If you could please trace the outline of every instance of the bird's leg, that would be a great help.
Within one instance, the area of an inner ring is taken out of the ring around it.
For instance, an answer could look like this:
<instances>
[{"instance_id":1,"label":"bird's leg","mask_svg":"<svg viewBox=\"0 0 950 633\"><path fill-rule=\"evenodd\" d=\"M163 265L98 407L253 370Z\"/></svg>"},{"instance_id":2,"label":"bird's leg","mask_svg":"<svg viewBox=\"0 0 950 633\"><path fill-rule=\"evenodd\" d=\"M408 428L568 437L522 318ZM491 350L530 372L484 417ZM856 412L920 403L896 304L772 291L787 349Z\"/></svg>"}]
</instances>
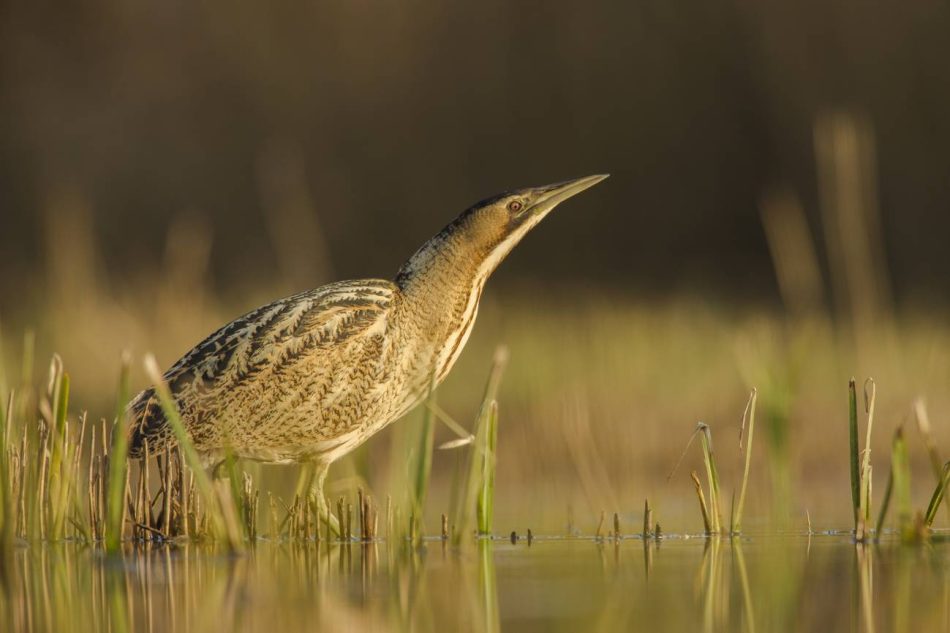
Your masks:
<instances>
[{"instance_id":1,"label":"bird's leg","mask_svg":"<svg viewBox=\"0 0 950 633\"><path fill-rule=\"evenodd\" d=\"M332 514L324 492L324 486L330 464L318 463L315 466L315 476L312 482L311 491L315 494L318 510L318 514L324 525L328 525L334 536L340 536L341 533L338 519Z\"/></svg>"}]
</instances>

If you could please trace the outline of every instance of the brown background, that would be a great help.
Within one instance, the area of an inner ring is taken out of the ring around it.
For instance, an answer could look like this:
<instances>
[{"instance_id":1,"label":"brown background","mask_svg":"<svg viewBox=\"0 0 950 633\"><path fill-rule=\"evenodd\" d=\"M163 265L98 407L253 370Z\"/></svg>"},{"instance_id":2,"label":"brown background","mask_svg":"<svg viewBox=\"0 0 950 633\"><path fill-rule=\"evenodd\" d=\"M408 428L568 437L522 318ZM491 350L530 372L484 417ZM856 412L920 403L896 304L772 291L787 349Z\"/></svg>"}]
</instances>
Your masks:
<instances>
[{"instance_id":1,"label":"brown background","mask_svg":"<svg viewBox=\"0 0 950 633\"><path fill-rule=\"evenodd\" d=\"M772 187L787 188L800 198L822 255L813 125L822 112L845 110L867 118L876 138L877 188L889 272L897 299L939 300L950 274L945 248L950 221L950 4L933 0L849 1L638 0L633 2L270 2L95 2L5 2L0 10L0 266L0 311L27 307L55 247L44 236L61 209L80 206L91 223L106 270L119 280L162 259L173 220L185 218L212 235L209 278L220 291L235 292L245 285L313 286L329 277L390 276L418 245L465 206L500 190L606 171L614 178L550 218L499 273L502 282L578 283L659 294L685 289L770 303L779 299L759 214L759 198ZM287 207L282 225L270 216Z\"/></svg>"}]
</instances>

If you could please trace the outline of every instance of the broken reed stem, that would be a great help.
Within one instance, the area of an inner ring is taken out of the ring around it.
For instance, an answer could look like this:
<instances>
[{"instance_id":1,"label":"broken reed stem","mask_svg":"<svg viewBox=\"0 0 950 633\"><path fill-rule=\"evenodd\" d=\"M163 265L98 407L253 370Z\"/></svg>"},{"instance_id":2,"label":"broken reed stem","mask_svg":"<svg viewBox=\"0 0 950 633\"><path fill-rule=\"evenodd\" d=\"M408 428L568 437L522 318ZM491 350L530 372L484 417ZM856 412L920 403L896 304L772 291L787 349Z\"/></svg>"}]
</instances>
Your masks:
<instances>
[{"instance_id":1,"label":"broken reed stem","mask_svg":"<svg viewBox=\"0 0 950 633\"><path fill-rule=\"evenodd\" d=\"M341 495L337 502L337 513L338 521L340 528L340 540L343 541L347 540L345 517L344 510L344 506L345 500Z\"/></svg>"},{"instance_id":2,"label":"broken reed stem","mask_svg":"<svg viewBox=\"0 0 950 633\"><path fill-rule=\"evenodd\" d=\"M357 517L360 534L360 541L366 541L366 523L364 501L364 495L362 487L357 487Z\"/></svg>"},{"instance_id":3,"label":"broken reed stem","mask_svg":"<svg viewBox=\"0 0 950 633\"><path fill-rule=\"evenodd\" d=\"M699 477L695 470L691 472L691 478L694 482L697 495L701 510L704 526L704 530L706 534L712 534L712 528L709 513L705 497Z\"/></svg>"},{"instance_id":4,"label":"broken reed stem","mask_svg":"<svg viewBox=\"0 0 950 633\"><path fill-rule=\"evenodd\" d=\"M600 516L597 529L595 533L595 538L599 540L603 538L603 529L605 522L606 518L606 514L604 510L601 510Z\"/></svg>"},{"instance_id":5,"label":"broken reed stem","mask_svg":"<svg viewBox=\"0 0 950 633\"><path fill-rule=\"evenodd\" d=\"M853 377L849 381L848 387L849 393L849 447L850 473L854 524L854 528L857 532L860 506L861 488L859 443L858 434L856 383Z\"/></svg>"},{"instance_id":6,"label":"broken reed stem","mask_svg":"<svg viewBox=\"0 0 950 633\"><path fill-rule=\"evenodd\" d=\"M346 540L350 542L353 538L352 527L352 516L353 512L352 503L347 502L346 507Z\"/></svg>"},{"instance_id":7,"label":"broken reed stem","mask_svg":"<svg viewBox=\"0 0 950 633\"><path fill-rule=\"evenodd\" d=\"M950 484L950 461L943 465L940 478L929 503L925 515L925 526L931 528L935 519L937 511L945 495L948 484Z\"/></svg>"},{"instance_id":8,"label":"broken reed stem","mask_svg":"<svg viewBox=\"0 0 950 633\"><path fill-rule=\"evenodd\" d=\"M743 473L738 500L738 504L734 506L731 521L731 533L736 534L741 532L741 525L751 461L751 453L755 422L755 411L757 396L757 390L753 387L743 415L739 435L739 447L741 455L743 448L743 431L748 420L748 434L745 446L745 455Z\"/></svg>"},{"instance_id":9,"label":"broken reed stem","mask_svg":"<svg viewBox=\"0 0 950 633\"><path fill-rule=\"evenodd\" d=\"M651 534L651 527L653 523L653 512L648 499L645 499L644 508L643 530L642 535L644 539L649 538Z\"/></svg>"},{"instance_id":10,"label":"broken reed stem","mask_svg":"<svg viewBox=\"0 0 950 633\"><path fill-rule=\"evenodd\" d=\"M865 535L870 523L871 511L871 498L872 472L870 463L871 441L871 435L873 426L876 394L876 384L872 378L867 378L864 384L864 395L867 418L866 433L861 471L862 481L861 498L862 502L859 513ZM870 385L870 394L868 389ZM901 435L901 444L903 440Z\"/></svg>"},{"instance_id":11,"label":"broken reed stem","mask_svg":"<svg viewBox=\"0 0 950 633\"><path fill-rule=\"evenodd\" d=\"M700 436L708 482L710 493L709 504L710 502L710 519L713 532L718 533L722 531L722 526L719 479L712 446L711 428L704 423L700 422L698 428L701 432Z\"/></svg>"}]
</instances>

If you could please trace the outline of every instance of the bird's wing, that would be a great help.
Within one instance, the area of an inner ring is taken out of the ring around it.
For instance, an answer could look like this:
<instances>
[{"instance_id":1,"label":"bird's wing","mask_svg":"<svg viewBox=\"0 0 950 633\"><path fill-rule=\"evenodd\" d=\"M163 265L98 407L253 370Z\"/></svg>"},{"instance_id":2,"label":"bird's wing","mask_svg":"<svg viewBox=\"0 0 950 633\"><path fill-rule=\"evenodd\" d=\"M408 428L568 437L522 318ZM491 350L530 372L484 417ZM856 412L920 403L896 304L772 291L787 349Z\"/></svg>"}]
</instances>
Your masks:
<instances>
[{"instance_id":1,"label":"bird's wing","mask_svg":"<svg viewBox=\"0 0 950 633\"><path fill-rule=\"evenodd\" d=\"M338 348L357 335L375 327L385 328L388 311L398 290L392 282L383 280L355 280L334 283L273 302L250 312L220 328L190 350L165 373L164 377L188 426L192 427L201 410L213 410L213 400L259 377L261 373L274 372L303 354L324 348ZM149 452L160 449L172 438L172 432L158 403L154 390L150 388L140 393L128 406L131 421L130 449L132 456L141 455L146 439L149 443Z\"/></svg>"}]
</instances>

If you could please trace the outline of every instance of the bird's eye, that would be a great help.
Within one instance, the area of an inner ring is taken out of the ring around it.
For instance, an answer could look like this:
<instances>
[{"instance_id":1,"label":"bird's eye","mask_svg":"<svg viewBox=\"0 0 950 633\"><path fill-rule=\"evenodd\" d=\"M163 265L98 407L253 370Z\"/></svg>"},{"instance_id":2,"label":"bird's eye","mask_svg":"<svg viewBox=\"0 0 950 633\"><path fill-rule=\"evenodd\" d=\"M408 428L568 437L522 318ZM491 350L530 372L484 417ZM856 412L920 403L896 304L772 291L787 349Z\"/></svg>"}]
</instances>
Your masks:
<instances>
[{"instance_id":1,"label":"bird's eye","mask_svg":"<svg viewBox=\"0 0 950 633\"><path fill-rule=\"evenodd\" d=\"M513 200L507 204L507 208L511 213L516 213L522 210L523 206L522 202L518 200Z\"/></svg>"}]
</instances>

